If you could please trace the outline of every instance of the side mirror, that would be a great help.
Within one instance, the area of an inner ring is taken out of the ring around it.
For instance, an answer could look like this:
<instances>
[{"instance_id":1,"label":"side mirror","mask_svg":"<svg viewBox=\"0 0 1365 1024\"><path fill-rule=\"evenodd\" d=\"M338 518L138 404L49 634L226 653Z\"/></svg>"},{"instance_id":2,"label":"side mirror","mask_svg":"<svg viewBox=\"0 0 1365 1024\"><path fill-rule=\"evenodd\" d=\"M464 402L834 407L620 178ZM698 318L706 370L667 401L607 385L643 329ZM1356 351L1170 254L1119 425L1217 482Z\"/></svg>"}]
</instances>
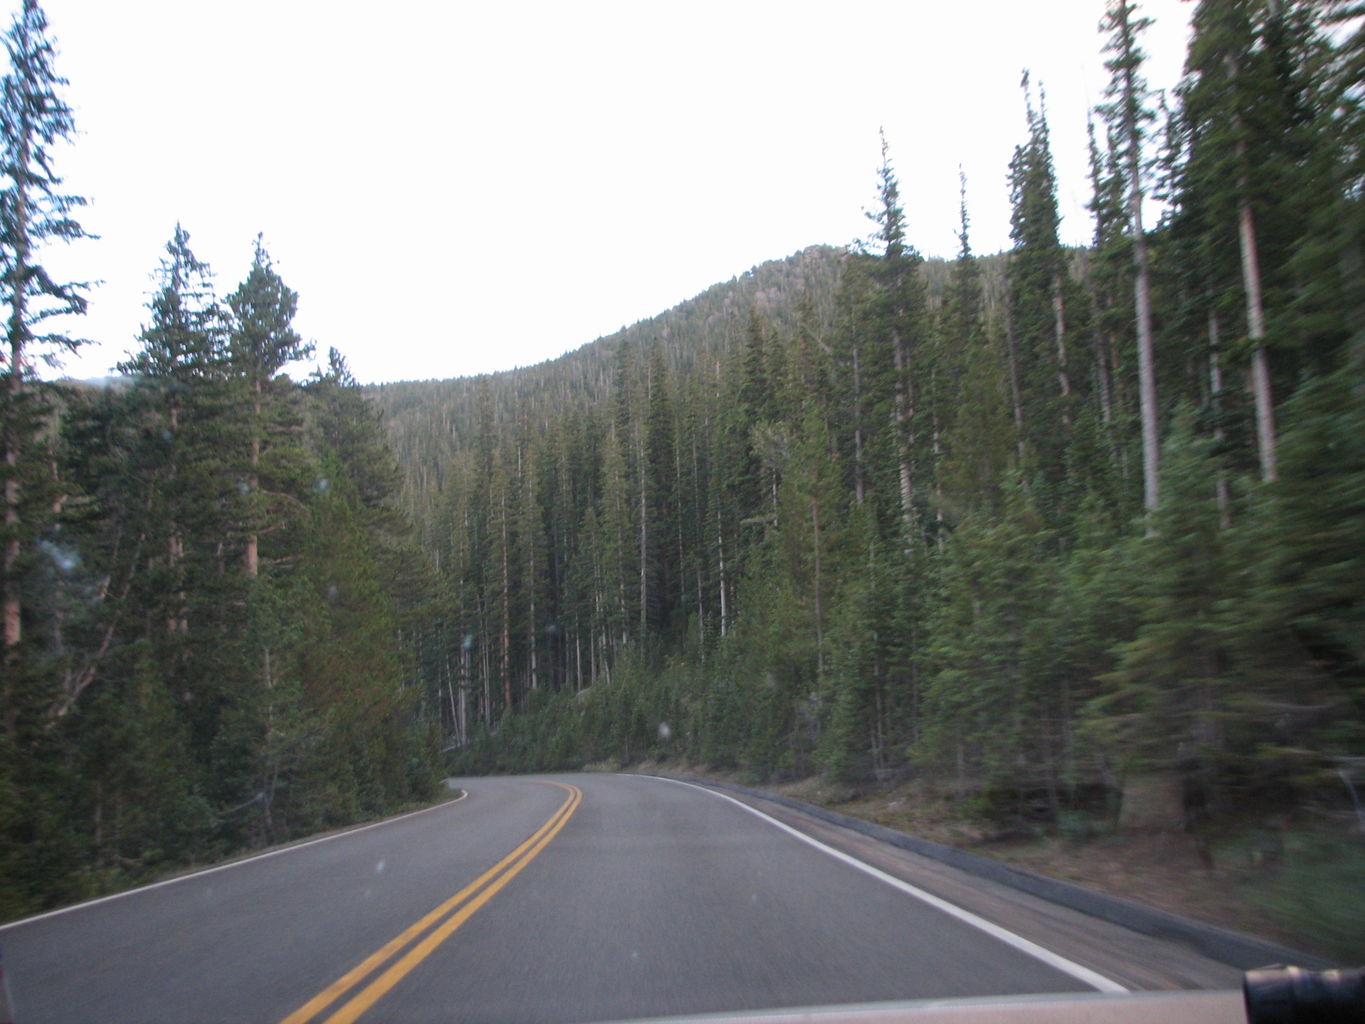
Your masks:
<instances>
[{"instance_id":1,"label":"side mirror","mask_svg":"<svg viewBox=\"0 0 1365 1024\"><path fill-rule=\"evenodd\" d=\"M1246 972L1243 988L1249 1024L1359 1024L1365 1021L1365 969L1349 969L1314 972L1291 966L1275 966Z\"/></svg>"}]
</instances>

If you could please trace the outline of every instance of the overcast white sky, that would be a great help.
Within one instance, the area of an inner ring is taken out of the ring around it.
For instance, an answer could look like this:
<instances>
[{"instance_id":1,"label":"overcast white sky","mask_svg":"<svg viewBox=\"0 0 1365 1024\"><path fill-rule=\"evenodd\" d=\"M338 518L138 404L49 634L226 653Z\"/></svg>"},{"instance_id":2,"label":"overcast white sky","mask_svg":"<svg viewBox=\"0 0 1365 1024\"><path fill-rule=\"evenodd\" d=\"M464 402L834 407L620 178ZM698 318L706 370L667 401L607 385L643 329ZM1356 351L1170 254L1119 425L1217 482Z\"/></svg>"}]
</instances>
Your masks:
<instances>
[{"instance_id":1,"label":"overcast white sky","mask_svg":"<svg viewBox=\"0 0 1365 1024\"><path fill-rule=\"evenodd\" d=\"M81 136L58 160L70 189L92 200L83 222L102 239L80 243L59 258L69 275L103 279L75 332L100 342L65 364L71 376L99 376L135 346L154 272L178 220L226 295L245 277L257 231L300 301L296 328L323 353L335 345L363 382L464 376L540 362L644 319L756 265L817 243L846 244L870 231L861 211L875 203L879 126L884 126L901 184L911 240L926 255L951 255L955 249L958 165L967 171L973 247L985 253L1008 246L1007 163L1026 129L1019 74L1027 66L1046 90L1068 241L1087 241L1085 118L1105 86L1097 28L1106 0L743 0L671 2L466 2L322 0L44 0ZM1149 80L1167 87L1178 77L1192 2L1145 0Z\"/></svg>"}]
</instances>

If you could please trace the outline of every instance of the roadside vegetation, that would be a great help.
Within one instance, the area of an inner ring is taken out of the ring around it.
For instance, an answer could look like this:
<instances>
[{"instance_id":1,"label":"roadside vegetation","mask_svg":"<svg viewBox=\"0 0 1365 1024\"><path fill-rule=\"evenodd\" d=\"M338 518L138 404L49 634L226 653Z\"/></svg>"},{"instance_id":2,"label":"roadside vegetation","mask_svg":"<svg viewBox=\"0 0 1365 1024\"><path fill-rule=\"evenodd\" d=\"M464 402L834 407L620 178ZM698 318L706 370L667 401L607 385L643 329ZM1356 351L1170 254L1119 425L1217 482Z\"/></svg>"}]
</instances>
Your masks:
<instances>
[{"instance_id":1,"label":"roadside vegetation","mask_svg":"<svg viewBox=\"0 0 1365 1024\"><path fill-rule=\"evenodd\" d=\"M43 260L54 244L85 239L77 218L84 199L64 194L53 155L75 132L42 6L25 0L4 39L10 63L0 87L0 300L5 306L6 356L0 387L3 499L0 664L0 918L9 918L155 878L169 871L375 816L433 796L439 781L437 723L425 714L403 635L425 594L425 564L408 542L409 526L393 499L398 474L377 419L335 351L326 371L301 384L281 371L310 350L292 327L297 301L258 237L248 277L224 297L178 224L169 240L134 353L115 379L101 384L45 383L34 370L79 343L51 330L52 317L84 312L88 285L55 280Z\"/></svg>"},{"instance_id":2,"label":"roadside vegetation","mask_svg":"<svg viewBox=\"0 0 1365 1024\"><path fill-rule=\"evenodd\" d=\"M378 388L396 443L415 452L406 489L450 586L448 707L456 771L520 771L669 758L765 784L816 777L858 790L913 779L953 795L959 814L1004 832L1084 840L1127 828L1185 835L1209 878L1238 874L1282 916L1328 920L1355 901L1365 757L1365 326L1362 285L1361 19L1349 5L1204 1L1198 6L1182 85L1161 103L1143 88L1140 12L1115 2L1101 34L1113 79L1093 126L1090 247L1061 246L1047 112L1039 86L1024 79L1022 133L1010 170L1013 249L981 258L968 247L969 192L963 185L961 251L954 262L919 258L889 152L877 172L872 237L862 248L800 252L537 372L450 384ZM441 436L422 442L438 408Z\"/></svg>"},{"instance_id":3,"label":"roadside vegetation","mask_svg":"<svg viewBox=\"0 0 1365 1024\"><path fill-rule=\"evenodd\" d=\"M107 389L41 382L33 367L77 344L44 328L49 316L83 309L85 288L42 271L44 246L81 240L78 197L65 196L44 148L73 134L39 4L26 0L7 37L0 255L8 350L0 390L4 494L0 711L0 915L16 915L191 863L374 815L432 793L439 773L547 771L664 759L771 785L815 778L849 796L917 785L984 833L1093 851L1121 832L1180 834L1210 878L1247 874L1277 918L1347 949L1359 936L1340 909L1358 903L1365 751L1365 164L1361 107L1365 43L1358 4L1301 0L1201 0L1180 89L1157 98L1143 84L1142 14L1130 0L1112 0L1100 36L1112 77L1106 103L1093 114L1090 182L1091 245L1062 246L1045 91L1024 76L1018 142L1009 169L1012 249L982 256L970 249L970 184L961 184L959 254L948 261L920 257L890 149L870 172L871 237L850 249L817 246L761 267L654 318L540 367L472 379L360 388L334 351L327 370L299 383L283 371L308 349L291 327L296 300L258 238L249 277L222 296L179 225L169 241L136 351Z\"/></svg>"}]
</instances>

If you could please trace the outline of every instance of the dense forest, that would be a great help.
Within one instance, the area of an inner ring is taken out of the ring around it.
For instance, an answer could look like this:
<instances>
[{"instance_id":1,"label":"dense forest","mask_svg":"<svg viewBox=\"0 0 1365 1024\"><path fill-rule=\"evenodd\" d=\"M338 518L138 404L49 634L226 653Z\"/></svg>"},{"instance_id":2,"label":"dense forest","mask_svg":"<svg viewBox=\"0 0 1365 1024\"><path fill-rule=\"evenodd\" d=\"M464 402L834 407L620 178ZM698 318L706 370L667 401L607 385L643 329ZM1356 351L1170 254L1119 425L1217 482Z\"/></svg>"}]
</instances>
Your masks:
<instances>
[{"instance_id":1,"label":"dense forest","mask_svg":"<svg viewBox=\"0 0 1365 1024\"><path fill-rule=\"evenodd\" d=\"M980 258L969 247L967 183L960 194L961 250L955 262L920 258L889 152L878 171L872 238L848 250L814 248L755 270L667 313L542 367L475 379L373 388L405 470L404 501L442 578L442 611L419 640L426 678L439 680L442 720L461 771L545 769L664 758L772 780L819 773L851 783L934 774L990 814L1052 823L1113 814L1128 779L1173 779L1191 829L1255 809L1348 824L1365 752L1365 401L1362 265L1361 40L1358 5L1207 0L1196 10L1184 77L1173 96L1154 96L1143 83L1142 18L1131 3L1112 3L1100 37L1112 81L1091 125L1091 245L1063 247L1044 90L1024 77L1026 128L1010 166L1012 250Z\"/></svg>"},{"instance_id":2,"label":"dense forest","mask_svg":"<svg viewBox=\"0 0 1365 1024\"><path fill-rule=\"evenodd\" d=\"M1360 111L1365 52L1358 2L1200 0L1182 82L1172 96L1155 96L1143 82L1142 16L1130 0L1112 0L1099 38L1112 79L1091 126L1091 245L1063 246L1044 91L1024 77L1025 129L1009 168L1012 249L983 257L970 250L968 183L958 195L962 244L956 260L923 260L905 216L891 152L870 172L872 235L851 248L814 247L721 284L677 308L542 366L471 379L359 387L339 352L304 382L283 372L308 350L291 325L297 302L259 238L249 276L224 297L178 225L167 246L135 352L106 387L43 382L35 367L78 344L49 325L84 308L88 286L54 280L41 259L49 244L80 244L82 198L65 194L49 155L75 132L40 5L26 0L6 37L0 261L7 343L0 401L4 451L3 666L0 677L0 916L12 916L192 863L357 820L430 797L441 773L561 769L658 759L775 780L819 774L852 788L909 777L937 778L978 814L1060 828L1112 819L1131 779L1172 779L1191 830L1253 815L1347 835L1365 770L1365 134Z\"/></svg>"},{"instance_id":3,"label":"dense forest","mask_svg":"<svg viewBox=\"0 0 1365 1024\"><path fill-rule=\"evenodd\" d=\"M34 368L76 344L50 329L53 315L83 312L88 287L55 280L41 259L51 244L85 238L77 217L84 200L63 193L50 156L74 130L42 9L27 0L5 38L11 65L3 82L4 180L0 203L0 267L8 342L1 410L4 452L3 665L0 669L0 918L152 877L158 872L377 815L434 795L440 742L405 642L431 593L433 575L413 544L411 526L393 501L399 475L376 416L335 351L327 369L300 385L280 372L308 350L291 325L298 303L258 239L249 276L223 299L178 225L161 264L135 353L106 387L43 383Z\"/></svg>"}]
</instances>

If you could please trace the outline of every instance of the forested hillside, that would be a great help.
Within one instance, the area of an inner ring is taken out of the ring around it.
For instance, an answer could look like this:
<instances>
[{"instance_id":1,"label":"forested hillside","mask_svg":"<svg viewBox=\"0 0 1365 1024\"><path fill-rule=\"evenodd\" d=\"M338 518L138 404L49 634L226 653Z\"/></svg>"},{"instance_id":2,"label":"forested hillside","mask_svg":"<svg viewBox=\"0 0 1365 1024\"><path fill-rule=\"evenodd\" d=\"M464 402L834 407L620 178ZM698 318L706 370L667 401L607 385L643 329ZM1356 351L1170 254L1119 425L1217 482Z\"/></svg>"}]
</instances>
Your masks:
<instances>
[{"instance_id":1,"label":"forested hillside","mask_svg":"<svg viewBox=\"0 0 1365 1024\"><path fill-rule=\"evenodd\" d=\"M84 309L89 286L60 281L43 256L52 243L82 244L81 198L64 194L51 152L75 132L39 3L27 0L6 37L11 66L1 91L0 272L7 349L0 381L3 643L0 683L0 916L12 916L225 854L371 816L431 795L440 772L544 770L660 758L774 781L817 774L854 788L889 779L934 778L977 814L1059 828L1111 821L1133 778L1165 780L1194 832L1232 821L1304 826L1345 850L1365 769L1365 133L1360 110L1365 53L1358 3L1201 0L1180 89L1158 98L1142 82L1142 19L1128 0L1112 1L1101 40L1113 81L1092 126L1089 246L1063 247L1044 93L1024 78L1027 129L1010 162L1011 250L981 257L970 250L968 183L958 196L962 245L955 261L921 259L890 152L868 174L874 234L862 245L806 248L550 363L488 377L359 387L340 354L302 383L284 371L308 349L292 326L297 300L258 239L249 275L224 296L178 226L166 249L135 351L107 387L45 383L34 368L79 344L51 326Z\"/></svg>"},{"instance_id":2,"label":"forested hillside","mask_svg":"<svg viewBox=\"0 0 1365 1024\"><path fill-rule=\"evenodd\" d=\"M1361 34L1346 5L1203 2L1179 92L1160 103L1142 83L1141 19L1129 4L1114 4L1102 37L1113 82L1091 128L1093 244L1077 251L1060 245L1056 177L1042 92L1024 80L1029 129L1010 165L1013 249L984 259L970 252L966 184L958 260L928 264L917 254L889 153L878 171L874 239L849 251L815 249L769 265L554 363L487 378L375 388L404 467L406 500L441 573L443 610L420 640L460 770L528 770L669 757L773 780L819 772L850 781L929 773L949 780L994 815L1111 815L1127 778L1155 775L1179 780L1191 828L1254 809L1347 817L1365 746L1365 490L1365 322L1362 318Z\"/></svg>"},{"instance_id":3,"label":"forested hillside","mask_svg":"<svg viewBox=\"0 0 1365 1024\"><path fill-rule=\"evenodd\" d=\"M367 389L367 394L382 412L405 479L403 489L407 507L424 530L438 518L436 496L443 491L459 452L471 448L480 430L507 431L539 428L573 411L589 410L610 399L618 363L636 353L656 349L673 374L717 373L717 363L742 333L751 309L792 330L803 315L824 325L831 321L842 251L815 246L786 260L764 264L669 311L538 366L483 377L391 384ZM496 344L499 339L471 339L471 344ZM435 545L435 537L423 536L427 546Z\"/></svg>"}]
</instances>

